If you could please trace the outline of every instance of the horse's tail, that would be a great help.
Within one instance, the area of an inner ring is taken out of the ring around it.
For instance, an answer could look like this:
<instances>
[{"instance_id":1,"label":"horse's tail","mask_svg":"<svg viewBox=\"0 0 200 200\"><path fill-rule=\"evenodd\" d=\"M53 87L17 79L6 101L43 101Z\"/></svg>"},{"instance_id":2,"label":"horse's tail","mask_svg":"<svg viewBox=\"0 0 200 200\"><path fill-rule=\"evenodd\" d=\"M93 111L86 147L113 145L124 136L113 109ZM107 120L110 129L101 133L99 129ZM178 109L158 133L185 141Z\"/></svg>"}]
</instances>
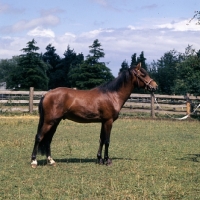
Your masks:
<instances>
[{"instance_id":1,"label":"horse's tail","mask_svg":"<svg viewBox=\"0 0 200 200\"><path fill-rule=\"evenodd\" d=\"M38 107L39 115L39 121L37 133L39 133L43 125L44 121L44 114L43 105L44 95L40 100Z\"/></svg>"},{"instance_id":2,"label":"horse's tail","mask_svg":"<svg viewBox=\"0 0 200 200\"><path fill-rule=\"evenodd\" d=\"M39 122L37 132L36 139L40 139L40 132L44 123L44 112L43 105L44 95L40 100L38 107L39 113ZM46 151L46 141L44 137L39 143L38 150L39 153L41 153L41 155L45 155Z\"/></svg>"}]
</instances>

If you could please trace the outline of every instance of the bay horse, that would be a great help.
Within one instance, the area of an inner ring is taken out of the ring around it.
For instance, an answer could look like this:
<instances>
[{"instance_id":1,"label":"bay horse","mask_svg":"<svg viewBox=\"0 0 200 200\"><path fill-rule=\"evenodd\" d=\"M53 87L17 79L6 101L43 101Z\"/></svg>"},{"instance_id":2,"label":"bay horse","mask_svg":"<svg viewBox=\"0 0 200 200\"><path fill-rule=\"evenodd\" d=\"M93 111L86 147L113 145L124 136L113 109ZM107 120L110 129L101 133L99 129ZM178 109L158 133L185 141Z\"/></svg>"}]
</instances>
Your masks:
<instances>
[{"instance_id":1,"label":"bay horse","mask_svg":"<svg viewBox=\"0 0 200 200\"><path fill-rule=\"evenodd\" d=\"M97 162L100 164L112 165L112 162L108 155L108 151L110 140L110 135L113 123L117 118L122 107L129 97L135 87L141 88L145 88L152 92L157 89L157 85L155 81L149 77L146 71L142 68L140 63L135 67L130 67L128 70L121 72L117 78L105 84L89 90L74 90L76 89L62 87L51 90L42 97L39 104L39 122L33 150L31 158L31 166L36 169L37 165L37 159L36 161L37 152L40 151L42 155L46 155L48 163L53 166L56 164L51 155L51 149L50 147L53 136L61 120L68 119L80 123L100 122L102 124L100 133L99 148L97 154ZM104 157L102 159L102 149L105 144Z\"/></svg>"}]
</instances>

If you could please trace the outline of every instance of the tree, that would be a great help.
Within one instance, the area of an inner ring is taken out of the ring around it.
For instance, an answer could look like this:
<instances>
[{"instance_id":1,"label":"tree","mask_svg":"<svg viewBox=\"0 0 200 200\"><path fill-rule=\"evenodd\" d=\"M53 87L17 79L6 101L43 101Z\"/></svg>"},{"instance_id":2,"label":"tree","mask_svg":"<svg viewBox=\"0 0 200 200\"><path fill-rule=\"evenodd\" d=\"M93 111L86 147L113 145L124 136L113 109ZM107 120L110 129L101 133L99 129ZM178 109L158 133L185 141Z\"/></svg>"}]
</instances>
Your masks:
<instances>
[{"instance_id":1,"label":"tree","mask_svg":"<svg viewBox=\"0 0 200 200\"><path fill-rule=\"evenodd\" d=\"M98 65L98 63L94 65L88 65L88 63L87 62L83 62L80 66L80 67L75 69L74 71L76 71L76 75L74 78L76 79L74 87L76 87L80 89L90 89L100 85L104 83L113 79L114 78L111 73L109 68L106 67L106 66L99 63ZM74 74L75 76L75 73Z\"/></svg>"},{"instance_id":2,"label":"tree","mask_svg":"<svg viewBox=\"0 0 200 200\"><path fill-rule=\"evenodd\" d=\"M14 57L10 59L4 59L0 60L0 82L7 82L7 85L9 85L10 77L10 75L17 66L18 64L18 57L14 56L16 57Z\"/></svg>"},{"instance_id":3,"label":"tree","mask_svg":"<svg viewBox=\"0 0 200 200\"><path fill-rule=\"evenodd\" d=\"M46 47L46 51L42 56L43 61L51 66L50 70L52 71L55 70L55 69L57 65L60 61L60 56L54 52L56 52L56 51L55 47L50 44Z\"/></svg>"},{"instance_id":4,"label":"tree","mask_svg":"<svg viewBox=\"0 0 200 200\"><path fill-rule=\"evenodd\" d=\"M139 63L141 63L142 69L143 67L146 71L147 70L147 66L145 60L146 62L146 58L144 57L144 53L143 50L138 58L136 53L134 53L131 57L131 66L135 66Z\"/></svg>"},{"instance_id":5,"label":"tree","mask_svg":"<svg viewBox=\"0 0 200 200\"><path fill-rule=\"evenodd\" d=\"M71 74L70 71L74 68L78 66L84 59L84 57L82 53L77 55L73 49L70 49L70 46L68 46L66 51L64 52L64 56L56 66L53 73L52 72L50 81L51 80L50 84L49 84L51 89L58 87L72 87L72 85L71 85L73 81L71 78Z\"/></svg>"},{"instance_id":6,"label":"tree","mask_svg":"<svg viewBox=\"0 0 200 200\"><path fill-rule=\"evenodd\" d=\"M176 94L180 94L185 95L186 93L190 93L196 95L200 95L200 65L199 50L197 53L193 48L192 50L192 46L188 46L186 49L185 54L182 55L183 59L181 63L180 61L177 65L177 80L176 78L174 89Z\"/></svg>"},{"instance_id":7,"label":"tree","mask_svg":"<svg viewBox=\"0 0 200 200\"><path fill-rule=\"evenodd\" d=\"M21 54L19 57L18 64L15 68L10 76L10 80L9 88L16 88L19 86L23 89L29 89L30 87L34 87L35 89L42 90L47 90L48 86L48 79L46 73L47 69L47 65L42 61L40 53L35 52L39 50L39 47L35 46L36 42L33 38L33 40L28 42L26 47L21 50L25 54Z\"/></svg>"},{"instance_id":8,"label":"tree","mask_svg":"<svg viewBox=\"0 0 200 200\"><path fill-rule=\"evenodd\" d=\"M131 57L131 66L136 66L138 64L137 61L137 54L135 52Z\"/></svg>"},{"instance_id":9,"label":"tree","mask_svg":"<svg viewBox=\"0 0 200 200\"><path fill-rule=\"evenodd\" d=\"M99 62L100 58L103 58L105 54L104 53L98 40L95 40L91 46L89 46L90 50L90 54L86 57L86 60L81 63L78 67L72 69L71 74L70 72L72 83L73 81L73 87L76 87L80 89L90 89L106 82L113 79L114 78L109 68L107 68L104 62Z\"/></svg>"},{"instance_id":10,"label":"tree","mask_svg":"<svg viewBox=\"0 0 200 200\"><path fill-rule=\"evenodd\" d=\"M165 53L159 60L155 61L151 64L150 72L150 76L158 83L159 88L158 92L162 94L178 94L185 95L186 93L190 93L196 95L200 95L200 50L198 51L194 50L191 45L188 45L185 49L185 53L180 53L175 50L171 50L171 51Z\"/></svg>"},{"instance_id":11,"label":"tree","mask_svg":"<svg viewBox=\"0 0 200 200\"><path fill-rule=\"evenodd\" d=\"M189 22L189 24L192 20L197 19L198 20L197 25L200 25L200 11L195 11L193 17L192 18Z\"/></svg>"},{"instance_id":12,"label":"tree","mask_svg":"<svg viewBox=\"0 0 200 200\"><path fill-rule=\"evenodd\" d=\"M50 44L46 47L46 51L42 56L43 61L48 65L48 68L47 75L49 79L48 88L55 88L56 82L55 75L55 71L56 73L57 68L56 68L59 63L61 60L60 56L57 53L56 55L56 51L55 47L54 47Z\"/></svg>"},{"instance_id":13,"label":"tree","mask_svg":"<svg viewBox=\"0 0 200 200\"><path fill-rule=\"evenodd\" d=\"M144 56L144 52L142 51L140 55L137 59L137 64L140 63L141 63L141 67L146 70L147 70L147 66L145 60L146 62L146 58Z\"/></svg>"},{"instance_id":14,"label":"tree","mask_svg":"<svg viewBox=\"0 0 200 200\"><path fill-rule=\"evenodd\" d=\"M176 66L179 61L180 63L180 58L181 58L180 54L176 51L175 50L171 50L171 51L165 53L161 58L156 61L158 62L153 61L152 65L154 70L154 77L159 86L159 93L166 94L174 94L174 87L177 74L177 70ZM157 75L155 75L155 68L157 72Z\"/></svg>"},{"instance_id":15,"label":"tree","mask_svg":"<svg viewBox=\"0 0 200 200\"><path fill-rule=\"evenodd\" d=\"M129 67L128 62L125 60L124 60L121 65L121 67L119 71L120 74L121 72L127 70Z\"/></svg>"},{"instance_id":16,"label":"tree","mask_svg":"<svg viewBox=\"0 0 200 200\"><path fill-rule=\"evenodd\" d=\"M89 64L95 64L99 62L99 59L104 57L105 56L105 52L104 54L102 47L101 49L101 45L98 40L97 38L90 47L89 45L90 50L89 52L93 55L88 55L87 57L87 61L91 63Z\"/></svg>"}]
</instances>

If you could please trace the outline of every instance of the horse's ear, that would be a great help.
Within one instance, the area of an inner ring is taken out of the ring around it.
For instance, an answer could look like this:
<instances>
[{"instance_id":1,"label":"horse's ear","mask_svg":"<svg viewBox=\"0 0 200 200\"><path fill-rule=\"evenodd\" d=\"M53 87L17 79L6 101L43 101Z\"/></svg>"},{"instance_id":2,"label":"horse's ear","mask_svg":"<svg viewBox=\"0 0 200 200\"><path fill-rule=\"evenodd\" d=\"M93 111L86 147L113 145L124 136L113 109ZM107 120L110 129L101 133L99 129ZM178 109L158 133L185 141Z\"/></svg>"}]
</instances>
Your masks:
<instances>
[{"instance_id":1,"label":"horse's ear","mask_svg":"<svg viewBox=\"0 0 200 200\"><path fill-rule=\"evenodd\" d=\"M136 70L140 70L141 68L141 62L137 64L137 66L132 65L130 68L132 71L132 69Z\"/></svg>"},{"instance_id":2,"label":"horse's ear","mask_svg":"<svg viewBox=\"0 0 200 200\"><path fill-rule=\"evenodd\" d=\"M141 69L141 62L137 64L136 69L139 70Z\"/></svg>"}]
</instances>

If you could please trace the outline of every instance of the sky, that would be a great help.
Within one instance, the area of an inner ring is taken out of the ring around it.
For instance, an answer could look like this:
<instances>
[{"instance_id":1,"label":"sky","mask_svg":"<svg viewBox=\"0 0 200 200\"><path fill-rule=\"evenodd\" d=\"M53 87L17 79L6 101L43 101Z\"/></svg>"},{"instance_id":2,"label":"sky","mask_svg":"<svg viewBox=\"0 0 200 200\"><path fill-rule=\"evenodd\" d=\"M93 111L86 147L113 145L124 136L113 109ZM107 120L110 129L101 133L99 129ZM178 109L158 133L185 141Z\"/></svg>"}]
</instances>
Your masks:
<instances>
[{"instance_id":1,"label":"sky","mask_svg":"<svg viewBox=\"0 0 200 200\"><path fill-rule=\"evenodd\" d=\"M196 50L200 50L200 25L197 25L195 20L190 21L196 11L200 9L200 0L105 0L18 0L0 0L0 59L8 59L18 55L22 54L21 48L26 47L27 43L33 39L37 42L36 46L40 48L38 53L45 53L46 46L50 44L56 48L56 53L62 58L64 53L68 46L78 54L82 52L85 57L89 54L89 46L93 44L94 40L98 39L102 47L106 56L99 61L106 62L114 76L117 76L122 63L125 59L130 65L131 57L135 52L138 57L143 50L146 59L146 63L150 64L154 60L159 60L167 51L174 50L184 53L186 46L191 45Z\"/></svg>"}]
</instances>

